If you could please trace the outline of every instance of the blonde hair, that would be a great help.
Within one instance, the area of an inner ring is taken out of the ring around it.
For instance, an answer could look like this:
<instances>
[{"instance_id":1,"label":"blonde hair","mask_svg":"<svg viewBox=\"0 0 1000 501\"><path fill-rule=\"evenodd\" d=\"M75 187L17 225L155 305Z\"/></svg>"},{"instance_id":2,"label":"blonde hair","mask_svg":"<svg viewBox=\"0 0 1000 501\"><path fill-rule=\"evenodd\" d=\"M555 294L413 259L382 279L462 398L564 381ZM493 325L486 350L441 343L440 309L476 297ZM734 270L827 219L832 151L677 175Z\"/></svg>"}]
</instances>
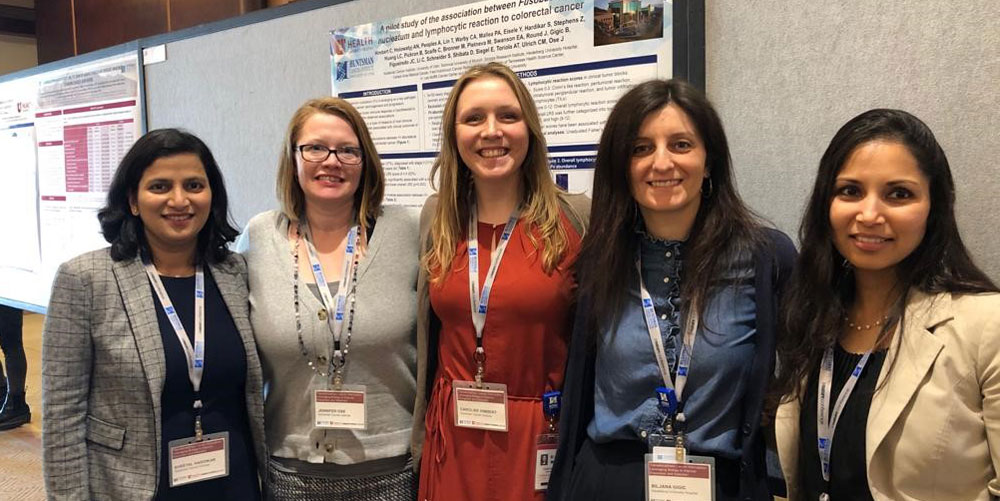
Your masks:
<instances>
[{"instance_id":1,"label":"blonde hair","mask_svg":"<svg viewBox=\"0 0 1000 501\"><path fill-rule=\"evenodd\" d=\"M568 236L560 221L562 193L550 177L547 149L535 103L524 84L511 69L500 63L493 62L474 66L465 72L454 84L444 108L441 135L441 149L431 171L432 184L436 174L440 174L437 188L439 199L430 227L432 246L423 258L423 264L434 282L440 281L451 266L460 239L465 233L474 195L472 174L459 155L456 137L457 102L465 87L474 80L485 78L497 78L507 83L518 99L529 134L529 144L527 154L519 170L521 177L521 216L530 229L536 228L541 238L539 243L531 231L525 231L536 250L541 245L543 271L550 273L556 268L568 248Z\"/></svg>"},{"instance_id":2,"label":"blonde hair","mask_svg":"<svg viewBox=\"0 0 1000 501\"><path fill-rule=\"evenodd\" d=\"M315 114L322 113L337 116L348 123L359 140L363 155L361 179L361 183L354 195L354 206L362 232L368 232L368 219L373 219L378 216L385 189L385 178L379 157L364 120L353 106L343 99L331 97L308 100L297 110L291 119L288 126L278 168L276 190L283 214L293 223L304 217L305 207L305 197L297 178L296 155L296 144L306 121Z\"/></svg>"}]
</instances>

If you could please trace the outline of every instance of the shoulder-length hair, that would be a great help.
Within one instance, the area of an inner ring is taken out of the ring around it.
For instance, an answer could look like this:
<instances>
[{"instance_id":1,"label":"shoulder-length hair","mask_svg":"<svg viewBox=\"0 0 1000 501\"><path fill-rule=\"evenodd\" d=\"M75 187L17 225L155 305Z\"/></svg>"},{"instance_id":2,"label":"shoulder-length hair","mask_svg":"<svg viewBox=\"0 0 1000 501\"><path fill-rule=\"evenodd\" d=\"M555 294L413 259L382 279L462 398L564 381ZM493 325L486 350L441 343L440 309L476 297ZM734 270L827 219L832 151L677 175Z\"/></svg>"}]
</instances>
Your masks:
<instances>
[{"instance_id":1,"label":"shoulder-length hair","mask_svg":"<svg viewBox=\"0 0 1000 501\"><path fill-rule=\"evenodd\" d=\"M684 313L703 315L711 282L719 279L735 257L758 247L763 240L757 218L745 205L736 191L729 148L722 122L712 105L701 91L683 80L648 80L631 89L614 105L602 132L595 164L592 207L589 228L577 262L581 296L591 297L587 329L593 336L616 325L625 302L631 281L622 278L635 276L635 257L639 243L635 230L642 217L632 194L629 174L633 147L644 119L672 103L689 117L706 149L705 167L707 178L703 181L701 202L686 245L681 280L681 291L687 310L694 303L699 311Z\"/></svg>"},{"instance_id":2,"label":"shoulder-length hair","mask_svg":"<svg viewBox=\"0 0 1000 501\"><path fill-rule=\"evenodd\" d=\"M431 183L439 174L439 199L431 225L430 233L433 245L422 261L434 281L440 280L450 268L460 240L465 233L474 195L471 171L459 155L456 138L457 102L465 87L474 80L488 78L500 79L508 84L516 96L529 132L529 144L525 159L519 170L522 183L522 219L537 231L541 241L537 242L532 232L526 232L534 245L541 247L543 270L549 274L557 267L568 247L568 236L560 222L561 192L552 180L549 170L547 148L536 106L527 88L512 70L501 63L492 62L471 67L456 81L445 104L442 123L440 152L431 170Z\"/></svg>"},{"instance_id":3,"label":"shoulder-length hair","mask_svg":"<svg viewBox=\"0 0 1000 501\"><path fill-rule=\"evenodd\" d=\"M347 101L334 97L325 97L310 100L301 105L291 118L287 130L279 162L276 184L277 197L284 215L292 222L296 222L304 216L306 203L304 194L298 180L296 160L298 141L305 123L313 114L322 113L336 116L348 122L359 141L363 157L361 183L354 195L353 207L357 214L362 232L367 232L369 223L378 217L385 190L385 178L380 159L366 124L358 111Z\"/></svg>"},{"instance_id":4,"label":"shoulder-length hair","mask_svg":"<svg viewBox=\"0 0 1000 501\"><path fill-rule=\"evenodd\" d=\"M149 252L141 218L131 213L131 201L136 199L141 178L146 169L158 159L188 153L197 155L204 167L212 194L210 214L204 226L198 234L197 253L202 262L215 263L223 261L229 254L228 244L236 238L238 231L228 220L228 199L221 171L209 148L197 137L185 131L169 128L150 131L137 140L121 161L110 184L106 204L97 214L105 240L111 244L110 255L116 261L135 258L139 252Z\"/></svg>"},{"instance_id":5,"label":"shoulder-length hair","mask_svg":"<svg viewBox=\"0 0 1000 501\"><path fill-rule=\"evenodd\" d=\"M820 362L824 350L837 342L847 312L854 300L855 288L854 274L834 245L830 219L830 211L837 176L852 152L864 144L878 140L897 142L906 147L929 182L931 206L923 239L917 247L896 266L899 280L897 288L902 293L890 316L899 321L908 290L915 289L931 294L943 292L966 293L997 291L997 287L973 262L961 239L954 214L955 188L947 158L929 127L918 118L904 111L888 109L874 109L856 116L839 129L821 158L812 193L800 227L801 253L788 286L780 322L778 351L780 372L774 390L778 397L798 398L801 383ZM891 334L891 320L881 331L879 343Z\"/></svg>"}]
</instances>

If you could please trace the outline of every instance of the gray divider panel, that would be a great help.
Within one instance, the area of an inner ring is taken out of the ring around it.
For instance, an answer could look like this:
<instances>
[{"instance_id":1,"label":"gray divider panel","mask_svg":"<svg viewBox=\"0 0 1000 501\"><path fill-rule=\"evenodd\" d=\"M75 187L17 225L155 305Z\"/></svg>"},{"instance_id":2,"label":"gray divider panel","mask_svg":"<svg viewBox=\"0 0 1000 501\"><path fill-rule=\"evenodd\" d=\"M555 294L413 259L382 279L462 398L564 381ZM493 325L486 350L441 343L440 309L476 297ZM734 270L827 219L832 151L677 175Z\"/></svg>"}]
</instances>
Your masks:
<instances>
[{"instance_id":1,"label":"gray divider panel","mask_svg":"<svg viewBox=\"0 0 1000 501\"><path fill-rule=\"evenodd\" d=\"M874 107L900 108L915 114L930 126L947 154L957 187L957 214L961 232L978 265L995 280L1000 280L1000 239L998 235L1000 205L1000 90L1000 3L984 0L956 3L913 0L886 2L817 2L809 0L768 0L752 2L706 1L706 69L708 94L719 110L726 126L742 195L751 206L794 237L822 154L837 129L852 117Z\"/></svg>"},{"instance_id":2,"label":"gray divider panel","mask_svg":"<svg viewBox=\"0 0 1000 501\"><path fill-rule=\"evenodd\" d=\"M420 2L356 0L254 24L169 43L166 62L146 66L148 128L182 127L202 138L212 150L224 174L233 218L242 227L256 213L277 207L274 186L278 157L288 120L301 103L310 98L331 95L329 30L435 10L466 3L460 0L433 0Z\"/></svg>"}]
</instances>

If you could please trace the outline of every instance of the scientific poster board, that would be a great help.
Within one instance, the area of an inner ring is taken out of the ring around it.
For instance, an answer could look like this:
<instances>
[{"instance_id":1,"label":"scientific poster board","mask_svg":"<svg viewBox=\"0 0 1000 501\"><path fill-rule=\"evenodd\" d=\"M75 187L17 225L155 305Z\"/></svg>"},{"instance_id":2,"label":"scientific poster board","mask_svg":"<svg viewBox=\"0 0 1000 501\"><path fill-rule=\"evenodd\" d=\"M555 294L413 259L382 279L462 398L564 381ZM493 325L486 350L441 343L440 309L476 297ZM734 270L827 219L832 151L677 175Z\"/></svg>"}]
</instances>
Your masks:
<instances>
[{"instance_id":1,"label":"scientific poster board","mask_svg":"<svg viewBox=\"0 0 1000 501\"><path fill-rule=\"evenodd\" d=\"M0 163L0 175L4 181L0 183L0 213L5 215L4 232L17 238L6 238L0 248L0 263L8 267L32 274L40 268L40 254L37 219L36 151L34 113L37 103L36 81L32 78L0 83L0 149L3 159Z\"/></svg>"},{"instance_id":2,"label":"scientific poster board","mask_svg":"<svg viewBox=\"0 0 1000 501\"><path fill-rule=\"evenodd\" d=\"M62 67L0 84L0 146L4 152L4 182L0 184L0 210L17 216L9 218L10 237L0 252L0 296L4 302L35 310L42 310L47 304L52 277L61 263L79 254L106 246L96 215L104 203L113 173L121 159L142 132L138 52L131 51Z\"/></svg>"},{"instance_id":3,"label":"scientific poster board","mask_svg":"<svg viewBox=\"0 0 1000 501\"><path fill-rule=\"evenodd\" d=\"M387 179L386 203L419 208L432 190L427 180L438 150L443 107L456 78L472 65L499 60L512 68L529 88L538 109L549 150L551 171L558 185L573 192L589 192L593 181L592 166L604 121L617 99L635 84L654 78L671 78L673 46L672 2L659 0L488 0L441 10L333 30L331 34L331 74L333 94L351 102L364 117L380 155Z\"/></svg>"}]
</instances>

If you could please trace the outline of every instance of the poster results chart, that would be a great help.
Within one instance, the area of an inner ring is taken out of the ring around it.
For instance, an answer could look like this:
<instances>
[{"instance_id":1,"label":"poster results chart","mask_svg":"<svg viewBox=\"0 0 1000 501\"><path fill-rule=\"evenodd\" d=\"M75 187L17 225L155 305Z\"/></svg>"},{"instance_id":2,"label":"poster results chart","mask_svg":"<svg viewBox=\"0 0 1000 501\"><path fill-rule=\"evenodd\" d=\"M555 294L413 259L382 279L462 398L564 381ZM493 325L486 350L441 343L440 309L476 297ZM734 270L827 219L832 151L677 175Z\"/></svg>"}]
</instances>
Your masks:
<instances>
[{"instance_id":1,"label":"poster results chart","mask_svg":"<svg viewBox=\"0 0 1000 501\"><path fill-rule=\"evenodd\" d=\"M489 0L452 8L336 30L331 33L331 51L333 94L352 102L365 119L380 154L387 179L386 203L419 208L431 190L428 177L438 150L443 107L456 78L473 65L497 60L510 66L527 85L538 108L549 149L551 173L558 184L569 191L589 193L593 181L592 167L603 122L619 97L636 84L654 78L669 78L672 73L672 4L667 0Z\"/></svg>"},{"instance_id":2,"label":"poster results chart","mask_svg":"<svg viewBox=\"0 0 1000 501\"><path fill-rule=\"evenodd\" d=\"M131 55L125 58L95 63L65 74L52 76L39 83L39 108L35 115L38 157L39 213L40 236L43 262L51 268L81 253L106 246L96 215L105 202L109 185L119 162L140 134L138 98L137 58Z\"/></svg>"}]
</instances>

